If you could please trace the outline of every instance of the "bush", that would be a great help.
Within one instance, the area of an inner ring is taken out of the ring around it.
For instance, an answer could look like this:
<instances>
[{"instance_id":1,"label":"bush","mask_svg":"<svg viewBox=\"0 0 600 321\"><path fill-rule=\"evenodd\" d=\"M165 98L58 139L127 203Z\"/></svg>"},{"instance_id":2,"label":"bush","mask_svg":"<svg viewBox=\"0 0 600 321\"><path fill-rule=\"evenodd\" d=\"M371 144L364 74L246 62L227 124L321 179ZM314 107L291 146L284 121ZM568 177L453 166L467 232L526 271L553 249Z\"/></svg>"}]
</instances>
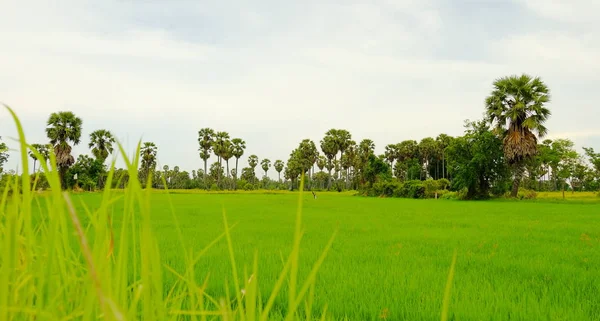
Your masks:
<instances>
[{"instance_id":1,"label":"bush","mask_svg":"<svg viewBox=\"0 0 600 321\"><path fill-rule=\"evenodd\" d=\"M517 195L517 198L521 200L526 199L535 199L537 198L537 194L535 191L527 189L520 189Z\"/></svg>"},{"instance_id":2,"label":"bush","mask_svg":"<svg viewBox=\"0 0 600 321\"><path fill-rule=\"evenodd\" d=\"M419 199L425 197L425 187L422 181L408 181L402 184L401 188L397 191L398 197L412 198Z\"/></svg>"},{"instance_id":3,"label":"bush","mask_svg":"<svg viewBox=\"0 0 600 321\"><path fill-rule=\"evenodd\" d=\"M440 199L453 200L454 200L458 199L458 195L459 196L457 192L448 192L447 190L447 192L441 195Z\"/></svg>"},{"instance_id":4,"label":"bush","mask_svg":"<svg viewBox=\"0 0 600 321\"><path fill-rule=\"evenodd\" d=\"M446 178L442 178L437 181L438 183L438 189L445 190L447 190L450 186L451 182L447 179Z\"/></svg>"},{"instance_id":5,"label":"bush","mask_svg":"<svg viewBox=\"0 0 600 321\"><path fill-rule=\"evenodd\" d=\"M423 182L422 182L425 189L425 197L430 198L434 198L437 190L440 189L440 182L432 179L429 179Z\"/></svg>"},{"instance_id":6,"label":"bush","mask_svg":"<svg viewBox=\"0 0 600 321\"><path fill-rule=\"evenodd\" d=\"M210 190L212 191L216 191L220 190L218 186L214 183L210 186Z\"/></svg>"}]
</instances>

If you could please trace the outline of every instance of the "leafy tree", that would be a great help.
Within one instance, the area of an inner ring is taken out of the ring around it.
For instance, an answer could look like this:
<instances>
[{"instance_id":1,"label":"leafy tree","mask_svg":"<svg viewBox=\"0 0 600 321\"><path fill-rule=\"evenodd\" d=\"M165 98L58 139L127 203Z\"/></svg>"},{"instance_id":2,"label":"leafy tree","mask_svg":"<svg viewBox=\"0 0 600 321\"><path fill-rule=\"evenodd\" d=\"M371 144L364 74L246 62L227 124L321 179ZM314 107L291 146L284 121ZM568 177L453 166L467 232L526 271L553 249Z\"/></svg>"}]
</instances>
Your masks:
<instances>
[{"instance_id":1,"label":"leafy tree","mask_svg":"<svg viewBox=\"0 0 600 321\"><path fill-rule=\"evenodd\" d=\"M271 167L271 162L270 160L265 158L261 162L261 166L263 170L265 173L265 178L268 174L267 173L269 168Z\"/></svg>"},{"instance_id":2,"label":"leafy tree","mask_svg":"<svg viewBox=\"0 0 600 321\"><path fill-rule=\"evenodd\" d=\"M61 181L61 187L66 188L65 176L69 167L75 163L75 158L71 155L72 147L69 143L73 144L73 146L78 145L80 142L82 127L82 120L71 112L67 111L52 113L47 122L46 133L54 149L54 151Z\"/></svg>"},{"instance_id":3,"label":"leafy tree","mask_svg":"<svg viewBox=\"0 0 600 321\"><path fill-rule=\"evenodd\" d=\"M144 142L140 150L141 166L141 173L140 177L145 186L146 180L150 177L151 173L153 176L156 167L157 147L153 142Z\"/></svg>"},{"instance_id":4,"label":"leafy tree","mask_svg":"<svg viewBox=\"0 0 600 321\"><path fill-rule=\"evenodd\" d=\"M281 160L276 160L274 164L274 167L275 169L278 173L278 178L280 184L281 182L281 173L284 168L285 165L283 161Z\"/></svg>"},{"instance_id":5,"label":"leafy tree","mask_svg":"<svg viewBox=\"0 0 600 321\"><path fill-rule=\"evenodd\" d=\"M66 177L67 187L72 188L77 185L86 190L90 191L98 187L97 182L99 182L101 177L105 172L104 164L99 159L94 159L86 155L79 155L79 156L76 162L68 171ZM75 175L77 175L77 179L75 179Z\"/></svg>"},{"instance_id":6,"label":"leafy tree","mask_svg":"<svg viewBox=\"0 0 600 321\"><path fill-rule=\"evenodd\" d=\"M212 165L211 163L209 174L212 179L218 182L223 175L224 169L224 168L220 163L216 162L215 161Z\"/></svg>"},{"instance_id":7,"label":"leafy tree","mask_svg":"<svg viewBox=\"0 0 600 321\"><path fill-rule=\"evenodd\" d=\"M373 153L369 153L368 158L367 165L364 172L364 176L367 183L371 186L378 181L389 181L391 178L391 173L390 166L385 162L385 158L376 157Z\"/></svg>"},{"instance_id":8,"label":"leafy tree","mask_svg":"<svg viewBox=\"0 0 600 321\"><path fill-rule=\"evenodd\" d=\"M600 153L596 153L593 148L588 148L584 147L583 150L584 148L585 153L588 158L588 160L593 167L593 175L592 175L595 179L596 181L600 181Z\"/></svg>"},{"instance_id":9,"label":"leafy tree","mask_svg":"<svg viewBox=\"0 0 600 321\"><path fill-rule=\"evenodd\" d=\"M548 132L544 124L551 113L544 105L550 101L549 90L540 78L534 78L524 74L520 76L511 76L498 79L493 83L494 89L486 101L486 110L489 122L496 125L496 130L503 135L503 147L506 159L513 169L514 177L511 196L516 198L524 169L525 161L537 154L537 138L535 132L541 138Z\"/></svg>"},{"instance_id":10,"label":"leafy tree","mask_svg":"<svg viewBox=\"0 0 600 321\"><path fill-rule=\"evenodd\" d=\"M467 193L466 197L469 199L487 199L493 186L498 194L504 191L505 182L509 172L504 157L502 140L492 132L485 121L473 122L466 122L465 136L453 139L447 149L448 157L448 170L454 179L452 183L455 189L467 188Z\"/></svg>"},{"instance_id":11,"label":"leafy tree","mask_svg":"<svg viewBox=\"0 0 600 321\"><path fill-rule=\"evenodd\" d=\"M90 135L90 139L89 148L92 148L92 153L94 157L104 163L107 158L113 151L113 144L116 142L111 132L103 129L94 131Z\"/></svg>"},{"instance_id":12,"label":"leafy tree","mask_svg":"<svg viewBox=\"0 0 600 321\"><path fill-rule=\"evenodd\" d=\"M207 166L207 162L211 155L211 151L213 147L215 133L213 129L207 128L202 128L198 133L198 141L199 145L200 157L204 163L204 182L206 186L207 172L208 174Z\"/></svg>"},{"instance_id":13,"label":"leafy tree","mask_svg":"<svg viewBox=\"0 0 600 321\"><path fill-rule=\"evenodd\" d=\"M579 156L574 148L574 143L568 139L556 139L551 143L553 154L552 162L556 171L555 176L556 180L561 182L561 189L564 199L566 181L572 178Z\"/></svg>"},{"instance_id":14,"label":"leafy tree","mask_svg":"<svg viewBox=\"0 0 600 321\"><path fill-rule=\"evenodd\" d=\"M6 144L5 143L1 141L1 136L0 138L0 174L3 173L3 166L8 160L9 156L8 152L8 148Z\"/></svg>"},{"instance_id":15,"label":"leafy tree","mask_svg":"<svg viewBox=\"0 0 600 321\"><path fill-rule=\"evenodd\" d=\"M242 173L240 177L241 179L246 181L249 182L254 182L256 181L256 177L255 173L254 168L250 167L246 167L242 169Z\"/></svg>"}]
</instances>

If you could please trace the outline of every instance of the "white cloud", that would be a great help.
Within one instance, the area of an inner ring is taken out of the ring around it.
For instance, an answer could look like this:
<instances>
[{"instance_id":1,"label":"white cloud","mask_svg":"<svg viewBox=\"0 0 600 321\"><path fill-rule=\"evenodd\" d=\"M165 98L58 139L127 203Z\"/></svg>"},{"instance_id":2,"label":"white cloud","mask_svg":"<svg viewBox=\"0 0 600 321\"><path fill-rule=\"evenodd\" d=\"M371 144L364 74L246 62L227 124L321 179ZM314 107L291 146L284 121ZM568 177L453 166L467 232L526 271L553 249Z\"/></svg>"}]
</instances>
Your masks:
<instances>
[{"instance_id":1,"label":"white cloud","mask_svg":"<svg viewBox=\"0 0 600 321\"><path fill-rule=\"evenodd\" d=\"M446 33L449 23L470 23L456 18L437 1L384 1L308 2L303 5L259 2L252 5L234 1L202 6L189 2L114 2L99 4L80 2L65 3L62 7L46 7L42 1L30 11L25 5L0 3L0 40L2 56L0 63L0 99L17 110L32 141L44 141L44 122L51 112L69 109L84 119L84 136L96 128L110 128L131 149L138 138L155 141L159 147L160 162L190 170L200 167L196 138L198 128L207 127L229 131L233 137L243 137L248 143L247 155L256 154L260 157L287 159L289 152L304 138L311 138L317 143L327 129L337 127L350 129L357 141L367 137L375 140L379 153L389 143L435 135L444 132L455 135L462 133L463 120L482 117L484 99L494 79L502 75L524 72L539 74L550 84L553 94L551 132L593 131L597 114L594 94L578 87L598 82L598 30L577 34L567 27L555 33L530 31L482 40L483 55L474 59L449 59L442 54L447 50L461 53L461 47L443 48L440 43L447 45L468 43L470 35ZM7 117L0 116L0 136L14 136L13 126ZM75 153L86 153L87 135ZM555 10L543 15L554 19ZM584 16L582 25L593 23ZM577 19L568 22L579 27Z\"/></svg>"}]
</instances>

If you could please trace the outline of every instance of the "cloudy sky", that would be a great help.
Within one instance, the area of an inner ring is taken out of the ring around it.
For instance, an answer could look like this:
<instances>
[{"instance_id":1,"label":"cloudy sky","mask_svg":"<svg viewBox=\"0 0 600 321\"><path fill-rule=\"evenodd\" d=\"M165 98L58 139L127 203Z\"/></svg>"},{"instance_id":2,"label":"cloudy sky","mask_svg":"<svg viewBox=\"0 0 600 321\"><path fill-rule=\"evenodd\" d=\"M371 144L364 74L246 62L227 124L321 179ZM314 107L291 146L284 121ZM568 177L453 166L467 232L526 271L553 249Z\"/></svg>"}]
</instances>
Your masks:
<instances>
[{"instance_id":1,"label":"cloudy sky","mask_svg":"<svg viewBox=\"0 0 600 321\"><path fill-rule=\"evenodd\" d=\"M579 146L600 147L600 107L596 98L600 75L600 19L600 0L333 0L275 1L109 0L97 1L65 0L60 2L0 0L0 101L12 106L21 118L30 142L45 142L45 122L51 112L71 110L83 119L84 137L74 153L87 153L88 134L98 128L110 129L131 152L138 140L154 141L159 147L159 162L191 171L202 166L198 156L197 131L204 127L227 131L234 137L241 137L248 143L243 165L248 155L284 160L304 137L318 142L329 128L348 128L356 141L369 137L376 142L377 152L382 152L386 144L445 133L460 136L464 120L482 118L484 100L496 77L524 73L542 77L552 91L550 137L570 137ZM14 148L15 128L6 111L0 111L0 137ZM14 151L7 168L17 168L16 155Z\"/></svg>"}]
</instances>

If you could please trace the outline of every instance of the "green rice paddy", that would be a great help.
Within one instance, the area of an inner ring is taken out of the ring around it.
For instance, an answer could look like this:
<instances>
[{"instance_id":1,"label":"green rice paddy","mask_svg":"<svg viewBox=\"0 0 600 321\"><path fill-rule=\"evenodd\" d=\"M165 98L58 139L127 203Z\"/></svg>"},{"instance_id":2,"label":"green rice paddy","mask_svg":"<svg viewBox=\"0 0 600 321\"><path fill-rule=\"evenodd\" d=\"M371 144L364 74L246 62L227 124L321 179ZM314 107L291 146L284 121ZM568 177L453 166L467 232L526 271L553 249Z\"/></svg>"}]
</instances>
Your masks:
<instances>
[{"instance_id":1,"label":"green rice paddy","mask_svg":"<svg viewBox=\"0 0 600 321\"><path fill-rule=\"evenodd\" d=\"M600 320L600 205L596 202L495 201L477 202L367 198L344 193L318 193L317 199L305 192L302 209L303 232L298 270L300 280L307 275L333 234L337 231L333 244L318 272L314 292L313 310L322 311L327 306L328 315L334 319L363 320L440 320L444 293L454 251L457 257L448 314L450 320ZM171 271L184 271L186 266L172 213L176 215L188 251L198 253L224 232L223 209L232 228L231 237L241 283L244 269L250 275L255 252L258 256L259 297L266 302L292 248L298 200L298 193L223 193L152 193L150 203L151 224L161 255L165 293L172 287L177 278ZM203 254L195 269L196 280L201 285L208 276L206 292L215 298L226 296L226 281L230 296L234 296L231 264L226 240L222 239ZM99 208L102 194L75 194L73 198L79 213ZM288 305L287 288L285 284L273 307L274 315L284 315ZM115 230L119 227L123 203L118 201L112 207ZM115 248L120 244L117 235Z\"/></svg>"}]
</instances>

